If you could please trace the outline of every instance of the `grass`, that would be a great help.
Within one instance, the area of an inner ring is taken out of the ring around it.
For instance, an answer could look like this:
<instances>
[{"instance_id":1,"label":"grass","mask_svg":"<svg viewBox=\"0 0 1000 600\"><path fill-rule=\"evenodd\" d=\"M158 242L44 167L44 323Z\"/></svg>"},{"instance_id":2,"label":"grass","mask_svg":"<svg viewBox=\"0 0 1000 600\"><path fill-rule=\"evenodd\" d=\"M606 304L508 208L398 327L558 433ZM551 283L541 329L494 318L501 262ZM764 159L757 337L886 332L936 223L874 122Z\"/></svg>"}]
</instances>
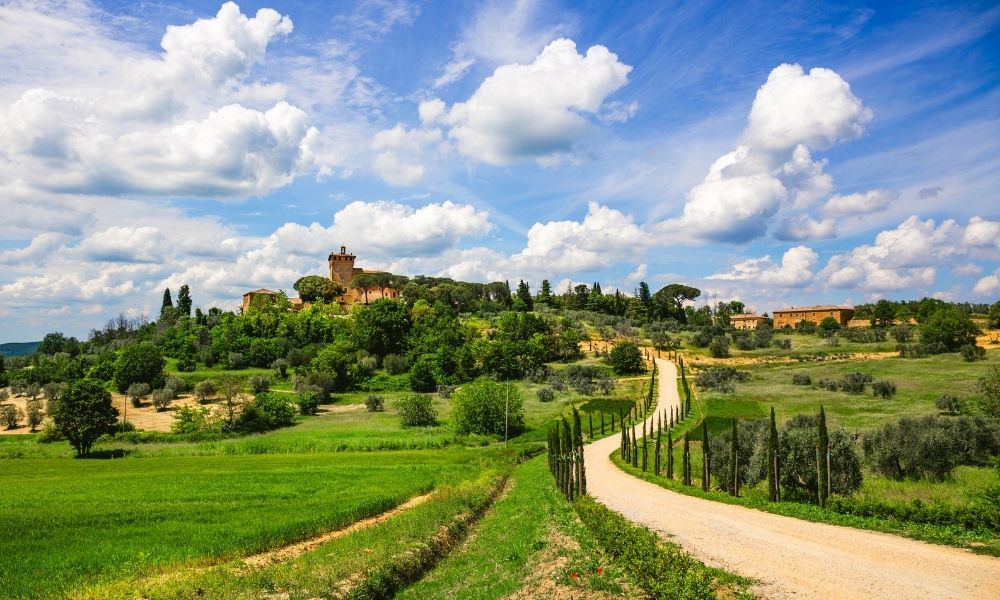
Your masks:
<instances>
[{"instance_id":1,"label":"grass","mask_svg":"<svg viewBox=\"0 0 1000 600\"><path fill-rule=\"evenodd\" d=\"M820 404L824 405L831 427L841 426L853 431L870 429L903 416L917 416L938 413L933 402L944 393L956 395L971 403L978 399L977 381L992 365L1000 365L1000 352L990 350L985 361L965 362L956 354L945 354L919 359L890 358L879 360L860 360L797 364L766 364L741 367L752 371L751 381L737 385L735 394L725 394L712 390L701 390L702 398L707 402L709 418L724 418L757 419L766 417L773 405L778 419L783 422L795 414L817 412ZM862 395L850 395L841 391L834 392L818 388L814 385L821 378L836 379L855 371L871 374L877 380L889 379L897 384L897 394L891 399L875 398L869 385ZM808 373L814 386L800 386L791 384L792 374Z\"/></svg>"},{"instance_id":2,"label":"grass","mask_svg":"<svg viewBox=\"0 0 1000 600\"><path fill-rule=\"evenodd\" d=\"M452 554L422 580L397 596L404 599L439 598L490 599L503 597L527 586L536 588L545 581L578 590L589 589L617 594L621 592L622 570L611 564L576 518L571 507L559 493L547 469L545 456L539 456L516 468L508 491L473 530L468 542ZM600 566L603 574L596 574Z\"/></svg>"},{"instance_id":3,"label":"grass","mask_svg":"<svg viewBox=\"0 0 1000 600\"><path fill-rule=\"evenodd\" d=\"M0 555L11 558L0 562L0 587L9 598L30 598L64 594L73 588L159 568L257 552L332 529L385 510L438 485L474 476L489 461L491 452L455 449L444 452L323 453L318 454L128 458L120 460L24 459L5 462L4 494L0 498Z\"/></svg>"}]
</instances>

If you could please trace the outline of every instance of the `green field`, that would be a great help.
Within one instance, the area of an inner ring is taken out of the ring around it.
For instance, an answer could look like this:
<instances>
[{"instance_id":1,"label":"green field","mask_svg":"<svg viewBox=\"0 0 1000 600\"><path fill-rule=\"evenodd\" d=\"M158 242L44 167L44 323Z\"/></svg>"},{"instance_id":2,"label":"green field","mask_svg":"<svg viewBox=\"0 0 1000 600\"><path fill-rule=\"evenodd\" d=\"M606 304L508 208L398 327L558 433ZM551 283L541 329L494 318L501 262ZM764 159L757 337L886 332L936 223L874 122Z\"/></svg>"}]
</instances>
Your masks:
<instances>
[{"instance_id":1,"label":"green field","mask_svg":"<svg viewBox=\"0 0 1000 600\"><path fill-rule=\"evenodd\" d=\"M27 598L61 593L78 586L148 571L167 565L252 553L341 526L385 510L413 496L443 484L474 477L491 458L492 452L452 449L445 452L329 453L274 455L125 458L121 460L29 459L5 461L4 493L0 498L0 555L17 558L0 562L0 586L6 596Z\"/></svg>"}]
</instances>

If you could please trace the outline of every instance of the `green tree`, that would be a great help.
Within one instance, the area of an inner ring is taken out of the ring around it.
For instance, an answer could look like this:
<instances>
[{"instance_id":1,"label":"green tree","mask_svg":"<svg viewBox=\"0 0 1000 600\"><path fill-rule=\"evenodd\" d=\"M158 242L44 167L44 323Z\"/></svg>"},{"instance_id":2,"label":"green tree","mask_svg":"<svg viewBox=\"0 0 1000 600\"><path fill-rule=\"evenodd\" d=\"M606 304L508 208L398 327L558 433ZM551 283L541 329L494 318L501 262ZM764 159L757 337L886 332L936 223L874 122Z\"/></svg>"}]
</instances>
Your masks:
<instances>
[{"instance_id":1,"label":"green tree","mask_svg":"<svg viewBox=\"0 0 1000 600\"><path fill-rule=\"evenodd\" d=\"M314 302L321 300L327 303L332 303L344 292L343 288L326 277L315 275L310 275L299 278L292 286L298 293L303 302Z\"/></svg>"},{"instance_id":2,"label":"green tree","mask_svg":"<svg viewBox=\"0 0 1000 600\"><path fill-rule=\"evenodd\" d=\"M626 341L617 343L608 354L607 361L611 366L615 373L620 375L641 373L645 372L642 353L638 346L634 342Z\"/></svg>"},{"instance_id":3,"label":"green tree","mask_svg":"<svg viewBox=\"0 0 1000 600\"><path fill-rule=\"evenodd\" d=\"M870 319L870 323L872 327L886 328L891 327L894 323L896 315L896 306L892 301L885 299L881 299L874 305Z\"/></svg>"},{"instance_id":4,"label":"green tree","mask_svg":"<svg viewBox=\"0 0 1000 600\"><path fill-rule=\"evenodd\" d=\"M53 332L45 335L41 343L36 350L36 353L50 355L60 352L62 352L67 342L66 336L60 332Z\"/></svg>"},{"instance_id":5,"label":"green tree","mask_svg":"<svg viewBox=\"0 0 1000 600\"><path fill-rule=\"evenodd\" d=\"M94 441L103 434L113 432L117 422L118 410L113 407L110 393L98 382L90 379L81 379L70 384L57 402L52 416L57 429L74 447L79 457L89 455Z\"/></svg>"},{"instance_id":6,"label":"green tree","mask_svg":"<svg viewBox=\"0 0 1000 600\"><path fill-rule=\"evenodd\" d=\"M160 315L161 319L168 316L172 314L173 308L173 304L170 290L169 288L165 288L162 299Z\"/></svg>"},{"instance_id":7,"label":"green tree","mask_svg":"<svg viewBox=\"0 0 1000 600\"><path fill-rule=\"evenodd\" d=\"M165 361L159 349L148 341L124 347L115 362L114 373L114 385L120 393L125 393L133 383L148 383L152 389L162 388L164 383L163 369L165 365Z\"/></svg>"},{"instance_id":8,"label":"green tree","mask_svg":"<svg viewBox=\"0 0 1000 600\"><path fill-rule=\"evenodd\" d=\"M409 394L395 401L394 406L400 418L401 425L406 426L432 426L437 424L437 414L432 404L431 396L424 394Z\"/></svg>"},{"instance_id":9,"label":"green tree","mask_svg":"<svg viewBox=\"0 0 1000 600\"><path fill-rule=\"evenodd\" d=\"M451 403L452 410L451 415L457 431L462 434L504 435L506 429L512 437L524 430L524 414L521 396L517 387L499 383L490 379L482 377L465 385L452 396Z\"/></svg>"},{"instance_id":10,"label":"green tree","mask_svg":"<svg viewBox=\"0 0 1000 600\"><path fill-rule=\"evenodd\" d=\"M978 407L982 413L992 418L1000 418L1000 367L994 365L984 376L979 379L978 386L981 396L978 402Z\"/></svg>"},{"instance_id":11,"label":"green tree","mask_svg":"<svg viewBox=\"0 0 1000 600\"><path fill-rule=\"evenodd\" d=\"M684 303L695 300L702 292L697 288L681 284L668 284L652 295L652 301L656 314L662 318L672 318L684 324L687 320L687 316L684 309Z\"/></svg>"},{"instance_id":12,"label":"green tree","mask_svg":"<svg viewBox=\"0 0 1000 600\"><path fill-rule=\"evenodd\" d=\"M395 300L380 298L368 305L357 307L353 313L352 337L357 347L383 358L386 354L401 354L405 348L406 339L411 327L410 315L404 303Z\"/></svg>"},{"instance_id":13,"label":"green tree","mask_svg":"<svg viewBox=\"0 0 1000 600\"><path fill-rule=\"evenodd\" d=\"M368 304L368 296L370 291L378 288L378 284L372 274L361 273L353 277L350 283L351 288L359 291L364 292L365 304Z\"/></svg>"},{"instance_id":14,"label":"green tree","mask_svg":"<svg viewBox=\"0 0 1000 600\"><path fill-rule=\"evenodd\" d=\"M830 451L824 406L821 405L817 424L818 440L817 446L818 486L818 502L821 507L825 505L830 492L828 481L829 473L828 461Z\"/></svg>"},{"instance_id":15,"label":"green tree","mask_svg":"<svg viewBox=\"0 0 1000 600\"><path fill-rule=\"evenodd\" d=\"M920 342L926 346L938 346L949 352L957 352L965 345L975 345L979 330L968 315L952 305L946 305L930 315L921 327Z\"/></svg>"},{"instance_id":16,"label":"green tree","mask_svg":"<svg viewBox=\"0 0 1000 600\"><path fill-rule=\"evenodd\" d=\"M522 302L525 311L530 311L533 309L533 300L530 291L529 285L524 280L520 280L517 288L516 297Z\"/></svg>"},{"instance_id":17,"label":"green tree","mask_svg":"<svg viewBox=\"0 0 1000 600\"><path fill-rule=\"evenodd\" d=\"M418 392L433 392L437 387L437 383L435 373L435 364L434 355L426 354L419 357L410 370L410 375L409 379L411 389Z\"/></svg>"},{"instance_id":18,"label":"green tree","mask_svg":"<svg viewBox=\"0 0 1000 600\"><path fill-rule=\"evenodd\" d=\"M543 279L541 283L539 292L536 298L538 303L545 305L551 305L553 301L553 297L549 280Z\"/></svg>"},{"instance_id":19,"label":"green tree","mask_svg":"<svg viewBox=\"0 0 1000 600\"><path fill-rule=\"evenodd\" d=\"M188 285L184 284L179 289L177 299L176 314L180 316L191 316L192 302L190 295L190 289Z\"/></svg>"},{"instance_id":20,"label":"green tree","mask_svg":"<svg viewBox=\"0 0 1000 600\"><path fill-rule=\"evenodd\" d=\"M991 305L988 315L988 327L991 329L1000 329L1000 300Z\"/></svg>"},{"instance_id":21,"label":"green tree","mask_svg":"<svg viewBox=\"0 0 1000 600\"><path fill-rule=\"evenodd\" d=\"M818 326L818 329L827 334L835 332L841 329L840 321L836 317L830 316L823 318Z\"/></svg>"}]
</instances>

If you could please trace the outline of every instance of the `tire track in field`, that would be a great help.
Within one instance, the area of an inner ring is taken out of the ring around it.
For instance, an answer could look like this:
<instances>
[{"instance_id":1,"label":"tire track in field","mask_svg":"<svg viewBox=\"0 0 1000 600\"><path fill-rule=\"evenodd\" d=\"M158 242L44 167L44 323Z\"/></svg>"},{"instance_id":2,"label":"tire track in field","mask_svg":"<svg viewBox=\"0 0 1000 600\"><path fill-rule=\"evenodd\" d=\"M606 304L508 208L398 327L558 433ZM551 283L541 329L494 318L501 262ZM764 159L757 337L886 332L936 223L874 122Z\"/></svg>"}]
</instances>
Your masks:
<instances>
[{"instance_id":1,"label":"tire track in field","mask_svg":"<svg viewBox=\"0 0 1000 600\"><path fill-rule=\"evenodd\" d=\"M589 494L613 510L679 544L703 562L762 582L753 591L764 598L822 598L853 599L886 598L975 600L1000 598L1000 558L977 555L964 550L931 544L882 533L806 521L684 495L632 477L614 466L609 457L620 441L615 435L585 446ZM659 374L659 409L680 405L676 384L677 372L674 363L656 358Z\"/></svg>"}]
</instances>

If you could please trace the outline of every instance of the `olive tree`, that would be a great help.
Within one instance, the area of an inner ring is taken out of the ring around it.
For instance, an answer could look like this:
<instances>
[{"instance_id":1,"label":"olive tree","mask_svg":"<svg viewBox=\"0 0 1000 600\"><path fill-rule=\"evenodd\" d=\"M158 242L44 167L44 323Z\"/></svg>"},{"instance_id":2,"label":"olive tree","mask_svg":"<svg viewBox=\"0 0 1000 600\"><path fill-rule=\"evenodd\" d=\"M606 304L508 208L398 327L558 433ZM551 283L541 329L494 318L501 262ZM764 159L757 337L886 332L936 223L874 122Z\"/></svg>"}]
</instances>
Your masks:
<instances>
[{"instance_id":1,"label":"olive tree","mask_svg":"<svg viewBox=\"0 0 1000 600\"><path fill-rule=\"evenodd\" d=\"M69 441L76 451L78 456L85 456L90 453L93 443L99 436L114 431L119 411L112 406L111 394L97 381L90 379L82 379L69 384L56 406L52 416L57 429Z\"/></svg>"}]
</instances>

